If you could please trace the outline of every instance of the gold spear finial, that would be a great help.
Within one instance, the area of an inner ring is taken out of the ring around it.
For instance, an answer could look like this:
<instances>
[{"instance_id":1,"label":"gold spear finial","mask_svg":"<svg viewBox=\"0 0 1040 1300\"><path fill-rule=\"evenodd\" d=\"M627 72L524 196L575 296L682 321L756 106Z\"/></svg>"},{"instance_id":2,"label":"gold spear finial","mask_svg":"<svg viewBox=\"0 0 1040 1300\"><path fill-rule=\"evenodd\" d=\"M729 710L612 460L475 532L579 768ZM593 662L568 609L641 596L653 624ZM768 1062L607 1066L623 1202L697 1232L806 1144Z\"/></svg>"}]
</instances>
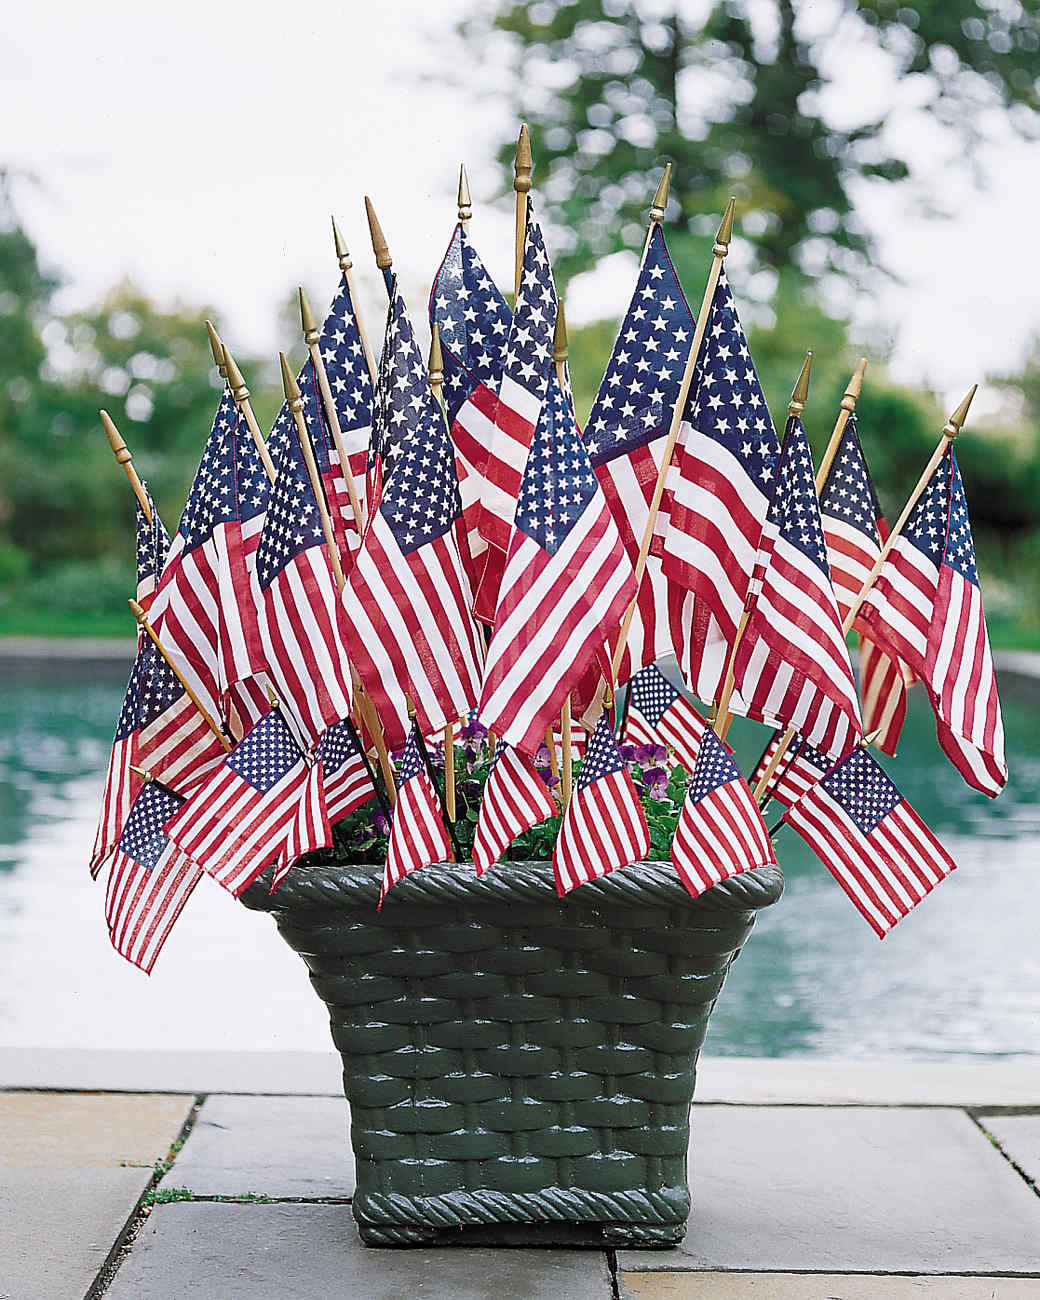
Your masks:
<instances>
[{"instance_id":1,"label":"gold spear finial","mask_svg":"<svg viewBox=\"0 0 1040 1300\"><path fill-rule=\"evenodd\" d=\"M567 360L568 356L568 339L563 299L558 301L558 309L554 333L552 355L554 361L558 364Z\"/></svg>"},{"instance_id":2,"label":"gold spear finial","mask_svg":"<svg viewBox=\"0 0 1040 1300\"><path fill-rule=\"evenodd\" d=\"M249 390L245 382L244 377L233 357L226 346L222 344L222 353L228 381L235 404L240 404L249 398Z\"/></svg>"},{"instance_id":3,"label":"gold spear finial","mask_svg":"<svg viewBox=\"0 0 1040 1300\"><path fill-rule=\"evenodd\" d=\"M284 352L279 352L284 395L292 411L303 410L303 400L295 377L290 367Z\"/></svg>"},{"instance_id":4,"label":"gold spear finial","mask_svg":"<svg viewBox=\"0 0 1040 1300\"><path fill-rule=\"evenodd\" d=\"M302 329L305 341L308 345L317 344L320 338L320 331L314 316L303 286L299 286L299 299Z\"/></svg>"},{"instance_id":5,"label":"gold spear finial","mask_svg":"<svg viewBox=\"0 0 1040 1300\"><path fill-rule=\"evenodd\" d=\"M532 188L532 174L533 162L529 132L526 124L522 124L520 129L514 163L514 176L513 187L516 192L525 194Z\"/></svg>"},{"instance_id":6,"label":"gold spear finial","mask_svg":"<svg viewBox=\"0 0 1040 1300\"><path fill-rule=\"evenodd\" d=\"M333 215L331 219L334 239L335 250L341 271L345 272L352 268L352 259L346 244L342 238L335 218Z\"/></svg>"},{"instance_id":7,"label":"gold spear finial","mask_svg":"<svg viewBox=\"0 0 1040 1300\"><path fill-rule=\"evenodd\" d=\"M443 359L438 326L434 322L431 333L431 342L428 360L428 374L430 383L436 389L444 381Z\"/></svg>"},{"instance_id":8,"label":"gold spear finial","mask_svg":"<svg viewBox=\"0 0 1040 1300\"><path fill-rule=\"evenodd\" d=\"M728 203L721 223L717 232L713 252L724 256L727 252L732 238L735 204L735 197L731 196Z\"/></svg>"},{"instance_id":9,"label":"gold spear finial","mask_svg":"<svg viewBox=\"0 0 1040 1300\"><path fill-rule=\"evenodd\" d=\"M212 323L207 318L205 322L214 362L218 368L222 379L227 379L227 371L223 353L223 345Z\"/></svg>"},{"instance_id":10,"label":"gold spear finial","mask_svg":"<svg viewBox=\"0 0 1040 1300\"><path fill-rule=\"evenodd\" d=\"M461 163L460 168L457 200L458 202L458 219L462 222L468 222L472 217L472 203L465 164Z\"/></svg>"},{"instance_id":11,"label":"gold spear finial","mask_svg":"<svg viewBox=\"0 0 1040 1300\"><path fill-rule=\"evenodd\" d=\"M954 412L950 415L949 419L942 432L948 439L953 440L959 433L966 419L972 401L977 391L978 385L974 384Z\"/></svg>"},{"instance_id":12,"label":"gold spear finial","mask_svg":"<svg viewBox=\"0 0 1040 1300\"><path fill-rule=\"evenodd\" d=\"M102 409L98 413L108 440L118 463L122 465L129 464L132 460L132 456L124 440L106 410Z\"/></svg>"},{"instance_id":13,"label":"gold spear finial","mask_svg":"<svg viewBox=\"0 0 1040 1300\"><path fill-rule=\"evenodd\" d=\"M377 267L381 270L392 268L392 260L387 244L370 198L366 195L364 200L372 245Z\"/></svg>"},{"instance_id":14,"label":"gold spear finial","mask_svg":"<svg viewBox=\"0 0 1040 1300\"><path fill-rule=\"evenodd\" d=\"M658 186L649 213L651 224L657 224L663 221L668 203L670 187L670 179L672 164L668 162Z\"/></svg>"},{"instance_id":15,"label":"gold spear finial","mask_svg":"<svg viewBox=\"0 0 1040 1300\"><path fill-rule=\"evenodd\" d=\"M141 778L143 783L147 785L154 782L156 779L153 773L148 770L130 763L129 768L130 771Z\"/></svg>"},{"instance_id":16,"label":"gold spear finial","mask_svg":"<svg viewBox=\"0 0 1040 1300\"><path fill-rule=\"evenodd\" d=\"M804 412L808 396L810 375L812 363L812 352L808 351L792 394L788 409L789 415L793 417L798 417Z\"/></svg>"},{"instance_id":17,"label":"gold spear finial","mask_svg":"<svg viewBox=\"0 0 1040 1300\"><path fill-rule=\"evenodd\" d=\"M840 404L840 409L847 411L851 414L855 408L856 402L860 394L867 364L867 358L860 358L851 378Z\"/></svg>"}]
</instances>

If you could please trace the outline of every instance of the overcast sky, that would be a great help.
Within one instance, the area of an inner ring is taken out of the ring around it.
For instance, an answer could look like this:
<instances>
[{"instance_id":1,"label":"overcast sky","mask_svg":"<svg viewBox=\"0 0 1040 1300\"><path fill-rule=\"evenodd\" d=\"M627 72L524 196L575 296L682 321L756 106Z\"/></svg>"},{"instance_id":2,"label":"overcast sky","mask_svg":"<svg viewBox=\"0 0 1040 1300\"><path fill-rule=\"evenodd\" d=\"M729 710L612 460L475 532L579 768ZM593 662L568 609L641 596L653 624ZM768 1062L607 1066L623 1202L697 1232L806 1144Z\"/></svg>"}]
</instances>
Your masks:
<instances>
[{"instance_id":1,"label":"overcast sky","mask_svg":"<svg viewBox=\"0 0 1040 1300\"><path fill-rule=\"evenodd\" d=\"M329 213L336 212L362 271L362 297L377 337L386 303L372 267L361 197L372 194L416 317L454 222L457 162L468 162L476 211L472 234L497 279L508 287L511 263L511 196L491 201L501 180L489 158L509 115L464 85L449 32L470 1L391 0L380 5L181 0L169 6L102 0L92 5L56 0L7 7L4 20L3 163L35 173L39 184L18 184L19 207L46 260L70 277L65 304L83 305L126 274L161 301L211 302L230 344L271 352L288 342L276 318L278 307L300 281L325 301L338 275L330 244ZM882 260L902 279L863 299L857 314L864 325L883 326L899 340L891 368L909 381L929 383L953 403L976 378L1014 367L1040 321L1040 242L1035 235L1040 179L1038 147L1008 138L989 147L983 159L987 186L975 190L955 164L955 149L915 119L910 105L893 126L912 142L918 183L957 213L947 221L920 218L899 188L864 190L860 213L879 237ZM854 113L897 92L868 51L851 40L842 53L842 80L829 97L835 113ZM605 273L572 289L567 313L575 322L619 314L631 289L631 270L616 258ZM473 72L474 88L488 85L493 68ZM994 409L1001 397L991 392L981 409Z\"/></svg>"}]
</instances>

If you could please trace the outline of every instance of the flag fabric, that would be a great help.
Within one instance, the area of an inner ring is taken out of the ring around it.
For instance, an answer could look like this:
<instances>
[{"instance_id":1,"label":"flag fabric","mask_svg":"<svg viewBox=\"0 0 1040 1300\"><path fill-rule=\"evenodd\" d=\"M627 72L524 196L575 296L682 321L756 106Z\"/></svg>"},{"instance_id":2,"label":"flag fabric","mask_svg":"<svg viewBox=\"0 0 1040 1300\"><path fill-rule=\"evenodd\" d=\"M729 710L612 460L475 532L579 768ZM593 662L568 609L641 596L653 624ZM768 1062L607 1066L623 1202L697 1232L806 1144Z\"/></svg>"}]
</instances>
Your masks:
<instances>
[{"instance_id":1,"label":"flag fabric","mask_svg":"<svg viewBox=\"0 0 1040 1300\"><path fill-rule=\"evenodd\" d=\"M832 582L842 621L846 619L880 554L888 529L867 467L854 416L849 419L820 493L820 508ZM879 733L874 743L884 752L894 756L907 709L907 688L914 676L871 641L861 636L860 653L860 691L864 729L867 734Z\"/></svg>"},{"instance_id":2,"label":"flag fabric","mask_svg":"<svg viewBox=\"0 0 1040 1300\"><path fill-rule=\"evenodd\" d=\"M510 746L500 743L483 791L476 827L472 854L477 876L481 876L502 857L513 840L530 828L558 814L558 807L548 787L529 759Z\"/></svg>"},{"instance_id":3,"label":"flag fabric","mask_svg":"<svg viewBox=\"0 0 1040 1300\"><path fill-rule=\"evenodd\" d=\"M799 418L789 418L777 474L776 491L771 501L749 590L750 615L734 656L734 694L731 710L769 724L794 727L808 742L837 760L845 754L862 734L856 687L831 582L808 441Z\"/></svg>"},{"instance_id":4,"label":"flag fabric","mask_svg":"<svg viewBox=\"0 0 1040 1300\"><path fill-rule=\"evenodd\" d=\"M635 744L666 744L671 746L677 759L688 772L693 772L707 723L698 711L653 663L640 670L631 683L625 737Z\"/></svg>"},{"instance_id":5,"label":"flag fabric","mask_svg":"<svg viewBox=\"0 0 1040 1300\"><path fill-rule=\"evenodd\" d=\"M673 609L673 638L686 681L698 698L716 700L754 569L756 552L776 479L779 445L724 273L715 289L702 348L666 482L665 507L655 535L654 548L662 557L662 572L670 583L673 606L681 591L692 592L697 601L692 619Z\"/></svg>"},{"instance_id":6,"label":"flag fabric","mask_svg":"<svg viewBox=\"0 0 1040 1300\"><path fill-rule=\"evenodd\" d=\"M579 434L572 409L553 372L550 378L521 486L513 533L488 653L478 717L487 728L528 755L534 754L545 732L617 627L636 590L633 570Z\"/></svg>"},{"instance_id":7,"label":"flag fabric","mask_svg":"<svg viewBox=\"0 0 1040 1300\"><path fill-rule=\"evenodd\" d=\"M479 698L481 671L480 633L469 612L470 589L459 551L456 532L461 510L455 457L441 409L431 389L402 297L394 282L377 407L385 415L398 443L389 469L385 453L380 494L373 502L370 523L343 595L348 651L382 722L387 742L394 749L404 744L408 733L407 695L411 699L422 734L430 735L469 712ZM388 350L395 363L385 366Z\"/></svg>"},{"instance_id":8,"label":"flag fabric","mask_svg":"<svg viewBox=\"0 0 1040 1300\"><path fill-rule=\"evenodd\" d=\"M335 724L324 733L315 750L304 790L288 835L284 857L276 866L272 882L272 891L277 888L293 864L304 854L332 843L331 827L375 795L375 790L363 755L357 743L356 733L348 719Z\"/></svg>"},{"instance_id":9,"label":"flag fabric","mask_svg":"<svg viewBox=\"0 0 1040 1300\"><path fill-rule=\"evenodd\" d=\"M452 846L440 815L438 798L421 753L418 729L414 724L400 762L398 791L394 810L379 904L380 909L389 889L410 873L434 863L454 860Z\"/></svg>"},{"instance_id":10,"label":"flag fabric","mask_svg":"<svg viewBox=\"0 0 1040 1300\"><path fill-rule=\"evenodd\" d=\"M183 801L174 793L151 782L140 789L120 837L107 881L105 907L107 927L113 947L127 960L149 974L184 905L203 872L174 846L163 831L164 823L175 814Z\"/></svg>"},{"instance_id":11,"label":"flag fabric","mask_svg":"<svg viewBox=\"0 0 1040 1300\"><path fill-rule=\"evenodd\" d=\"M143 485L151 513L150 522L140 502L136 500L136 539L137 577L136 600L147 613L150 608L153 596L171 546L171 540L146 485ZM142 628L138 635L144 635Z\"/></svg>"},{"instance_id":12,"label":"flag fabric","mask_svg":"<svg viewBox=\"0 0 1040 1300\"><path fill-rule=\"evenodd\" d=\"M541 231L529 201L520 287L510 327L486 461L478 527L486 545L474 609L475 617L492 625L509 551L521 486L533 438L555 373L552 350L558 306L554 282Z\"/></svg>"},{"instance_id":13,"label":"flag fabric","mask_svg":"<svg viewBox=\"0 0 1040 1300\"><path fill-rule=\"evenodd\" d=\"M810 846L881 939L886 933L957 866L878 764L863 748L858 748L784 813L784 818Z\"/></svg>"},{"instance_id":14,"label":"flag fabric","mask_svg":"<svg viewBox=\"0 0 1040 1300\"><path fill-rule=\"evenodd\" d=\"M949 446L893 547L856 622L879 645L902 660L924 681L936 716L939 745L969 785L995 798L1007 781L1003 727L963 485L953 448Z\"/></svg>"},{"instance_id":15,"label":"flag fabric","mask_svg":"<svg viewBox=\"0 0 1040 1300\"><path fill-rule=\"evenodd\" d=\"M764 793L763 805L769 800L775 800L786 808L805 795L834 765L833 759L805 742L803 738L796 735L780 760ZM755 790L767 771L783 738L783 733L778 732L767 747L749 780L750 787Z\"/></svg>"},{"instance_id":16,"label":"flag fabric","mask_svg":"<svg viewBox=\"0 0 1040 1300\"><path fill-rule=\"evenodd\" d=\"M282 858L299 804L306 789L309 766L279 709L271 709L231 751L220 766L166 824L167 835L189 857L237 898L272 860Z\"/></svg>"},{"instance_id":17,"label":"flag fabric","mask_svg":"<svg viewBox=\"0 0 1040 1300\"><path fill-rule=\"evenodd\" d=\"M230 687L263 671L265 663L257 616L259 597L253 561L269 497L269 481L245 421L226 386L151 606L151 622L179 672L215 718L226 716Z\"/></svg>"},{"instance_id":18,"label":"flag fabric","mask_svg":"<svg viewBox=\"0 0 1040 1300\"><path fill-rule=\"evenodd\" d=\"M309 744L314 744L326 728L350 714L351 686L343 640L347 626L329 558L318 508L295 425L286 434L255 557L256 575L262 597L258 620L266 672L283 707L293 712Z\"/></svg>"},{"instance_id":19,"label":"flag fabric","mask_svg":"<svg viewBox=\"0 0 1040 1300\"><path fill-rule=\"evenodd\" d=\"M648 827L637 791L616 743L605 713L600 718L589 740L570 802L564 813L553 856L553 864L558 893L561 897L580 885L644 858L650 847Z\"/></svg>"},{"instance_id":20,"label":"flag fabric","mask_svg":"<svg viewBox=\"0 0 1040 1300\"><path fill-rule=\"evenodd\" d=\"M622 323L584 433L586 449L630 559L635 565L647 523L669 430L693 336L695 324L667 250L662 227L655 224L627 314ZM673 652L669 618L668 588L658 555L649 554L617 678L619 684L628 681L640 668ZM679 604L693 599L680 590L675 597Z\"/></svg>"},{"instance_id":21,"label":"flag fabric","mask_svg":"<svg viewBox=\"0 0 1040 1300\"><path fill-rule=\"evenodd\" d=\"M437 325L442 349L444 377L443 391L455 455L462 507L461 550L475 595L487 545L478 528L489 448L494 436L498 388L506 358L506 348L512 314L476 252L461 220L456 227L431 289L429 308L431 325Z\"/></svg>"},{"instance_id":22,"label":"flag fabric","mask_svg":"<svg viewBox=\"0 0 1040 1300\"><path fill-rule=\"evenodd\" d=\"M704 733L673 838L671 860L687 891L694 897L729 877L754 868L776 863L769 835L749 787L733 760L729 749L709 727Z\"/></svg>"}]
</instances>

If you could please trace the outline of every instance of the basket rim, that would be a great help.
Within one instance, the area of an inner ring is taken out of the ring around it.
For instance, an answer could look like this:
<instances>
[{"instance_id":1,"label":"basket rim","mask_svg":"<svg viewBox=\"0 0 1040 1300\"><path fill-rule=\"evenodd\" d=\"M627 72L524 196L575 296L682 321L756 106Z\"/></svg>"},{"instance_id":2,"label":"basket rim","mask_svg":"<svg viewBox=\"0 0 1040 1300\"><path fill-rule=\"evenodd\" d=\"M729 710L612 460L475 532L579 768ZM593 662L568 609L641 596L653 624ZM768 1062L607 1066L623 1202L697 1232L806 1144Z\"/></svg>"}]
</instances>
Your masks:
<instances>
[{"instance_id":1,"label":"basket rim","mask_svg":"<svg viewBox=\"0 0 1040 1300\"><path fill-rule=\"evenodd\" d=\"M555 903L563 911L569 908L610 905L677 908L735 913L755 911L775 904L783 894L784 878L778 865L761 866L731 877L694 899L686 890L670 862L649 860L632 864L581 886L563 898L557 896L552 864L546 861L501 862L478 878L471 862L432 864L400 880L386 896L384 914L401 904L450 905L461 903ZM239 898L251 910L277 913L302 909L350 910L361 907L374 909L378 905L384 868L381 863L357 864L328 862L296 868L273 894L271 890L272 868L268 868Z\"/></svg>"}]
</instances>

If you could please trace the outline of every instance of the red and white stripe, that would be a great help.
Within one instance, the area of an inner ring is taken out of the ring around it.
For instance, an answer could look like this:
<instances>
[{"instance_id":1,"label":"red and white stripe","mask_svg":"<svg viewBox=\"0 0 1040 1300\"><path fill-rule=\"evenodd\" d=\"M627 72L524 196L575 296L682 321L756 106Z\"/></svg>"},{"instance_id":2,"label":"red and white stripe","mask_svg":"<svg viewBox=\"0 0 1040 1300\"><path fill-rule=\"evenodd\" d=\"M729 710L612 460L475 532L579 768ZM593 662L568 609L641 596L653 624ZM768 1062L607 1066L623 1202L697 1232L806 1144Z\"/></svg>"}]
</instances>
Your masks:
<instances>
[{"instance_id":1,"label":"red and white stripe","mask_svg":"<svg viewBox=\"0 0 1040 1300\"><path fill-rule=\"evenodd\" d=\"M171 843L152 869L148 869L119 850L113 860L106 886L105 915L111 942L120 955L146 973L150 972L172 928L203 872Z\"/></svg>"},{"instance_id":2,"label":"red and white stripe","mask_svg":"<svg viewBox=\"0 0 1040 1300\"><path fill-rule=\"evenodd\" d=\"M482 795L473 847L473 859L477 875L481 876L502 857L514 839L535 825L557 815L558 808L547 786L528 758L506 745L502 750L490 773Z\"/></svg>"},{"instance_id":3,"label":"red and white stripe","mask_svg":"<svg viewBox=\"0 0 1040 1300\"><path fill-rule=\"evenodd\" d=\"M489 647L479 710L480 723L522 752L532 755L596 654L616 629L636 589L633 571L602 493L594 494L554 555L550 555L520 529L516 529L501 587L494 633Z\"/></svg>"},{"instance_id":4,"label":"red and white stripe","mask_svg":"<svg viewBox=\"0 0 1040 1300\"><path fill-rule=\"evenodd\" d=\"M768 799L775 800L786 808L806 795L827 772L832 764L828 758L826 768L815 761L816 750L807 749L797 736L788 747L771 778L766 792ZM783 734L777 734L770 743L751 776L749 786L756 788L770 765L783 738Z\"/></svg>"},{"instance_id":5,"label":"red and white stripe","mask_svg":"<svg viewBox=\"0 0 1040 1300\"><path fill-rule=\"evenodd\" d=\"M498 397L487 384L480 383L459 408L450 430L454 448L462 509L459 530L461 540L460 549L471 585L471 592L475 596L478 588L488 544L480 530L481 500L488 490L485 486L486 470L491 447L495 437L495 425ZM496 472L503 478L507 477L506 467L500 467Z\"/></svg>"},{"instance_id":6,"label":"red and white stripe","mask_svg":"<svg viewBox=\"0 0 1040 1300\"><path fill-rule=\"evenodd\" d=\"M861 634L859 655L860 671L860 690L864 732L868 735L878 733L872 743L885 754L894 757L907 711L907 688L915 678L907 669L869 638Z\"/></svg>"},{"instance_id":7,"label":"red and white stripe","mask_svg":"<svg viewBox=\"0 0 1040 1300\"><path fill-rule=\"evenodd\" d=\"M841 620L845 619L867 581L880 554L880 545L872 540L863 530L827 513L821 507L821 514L831 580Z\"/></svg>"},{"instance_id":8,"label":"red and white stripe","mask_svg":"<svg viewBox=\"0 0 1040 1300\"><path fill-rule=\"evenodd\" d=\"M469 586L452 531L405 554L399 546L387 521L377 506L342 597L348 651L381 720L388 745L396 749L404 744L408 731L407 696L411 697L422 732L429 735L468 713L479 697L482 657L479 632L469 611Z\"/></svg>"},{"instance_id":9,"label":"red and white stripe","mask_svg":"<svg viewBox=\"0 0 1040 1300\"><path fill-rule=\"evenodd\" d=\"M437 862L452 861L454 856L451 844L439 813L437 797L427 772L422 770L401 785L395 806L379 903L380 910L389 890L398 882L415 871Z\"/></svg>"},{"instance_id":10,"label":"red and white stripe","mask_svg":"<svg viewBox=\"0 0 1040 1300\"><path fill-rule=\"evenodd\" d=\"M821 784L785 812L784 818L808 843L877 934L881 938L955 868L955 864L911 806L904 800L877 825L866 837L842 806Z\"/></svg>"},{"instance_id":11,"label":"red and white stripe","mask_svg":"<svg viewBox=\"0 0 1040 1300\"><path fill-rule=\"evenodd\" d=\"M671 850L671 860L687 891L695 898L721 881L746 871L775 863L775 855L765 826L746 781L741 776L693 804L688 800L684 803L676 828Z\"/></svg>"},{"instance_id":12,"label":"red and white stripe","mask_svg":"<svg viewBox=\"0 0 1040 1300\"><path fill-rule=\"evenodd\" d=\"M95 840L89 863L91 877L96 879L102 867L115 849L134 801L142 786L142 778L130 771L131 764L135 764L134 745L137 733L132 733L113 744L102 794L101 809Z\"/></svg>"},{"instance_id":13,"label":"red and white stripe","mask_svg":"<svg viewBox=\"0 0 1040 1300\"><path fill-rule=\"evenodd\" d=\"M273 871L271 888L272 892L282 883L291 868L300 858L316 849L332 844L331 825L323 787L325 782L320 761L310 766L290 824L283 852Z\"/></svg>"},{"instance_id":14,"label":"red and white stripe","mask_svg":"<svg viewBox=\"0 0 1040 1300\"><path fill-rule=\"evenodd\" d=\"M630 705L626 723L625 734L628 741L635 744L664 744L671 747L679 763L689 772L693 771L707 724L695 707L681 695L677 694L675 701L661 716L656 725L650 723L635 705Z\"/></svg>"},{"instance_id":15,"label":"red and white stripe","mask_svg":"<svg viewBox=\"0 0 1040 1300\"><path fill-rule=\"evenodd\" d=\"M563 817L553 856L553 864L558 894L562 897L580 885L601 877L614 870L644 859L650 848L649 834L644 813L633 782L627 770L621 769L575 790Z\"/></svg>"}]
</instances>

